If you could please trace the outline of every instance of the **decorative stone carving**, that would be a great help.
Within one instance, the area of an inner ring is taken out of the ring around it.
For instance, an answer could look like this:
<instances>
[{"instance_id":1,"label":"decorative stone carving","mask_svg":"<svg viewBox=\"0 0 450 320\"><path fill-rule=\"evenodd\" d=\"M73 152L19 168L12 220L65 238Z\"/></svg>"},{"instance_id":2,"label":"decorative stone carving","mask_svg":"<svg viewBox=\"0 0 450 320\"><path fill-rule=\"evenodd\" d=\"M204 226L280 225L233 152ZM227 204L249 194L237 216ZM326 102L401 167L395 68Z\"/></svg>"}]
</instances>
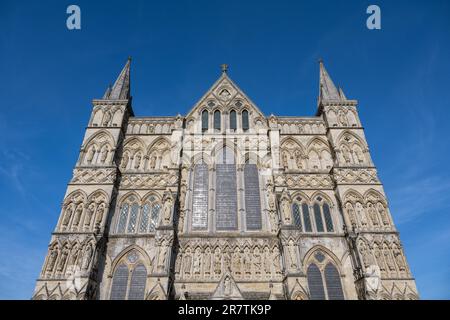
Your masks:
<instances>
[{"instance_id":1,"label":"decorative stone carving","mask_svg":"<svg viewBox=\"0 0 450 320\"><path fill-rule=\"evenodd\" d=\"M79 169L74 169L73 173L73 177L70 183L73 184L105 184L114 183L116 176L116 169L108 168L94 168L90 169L82 168L84 169L77 168Z\"/></svg>"}]
</instances>

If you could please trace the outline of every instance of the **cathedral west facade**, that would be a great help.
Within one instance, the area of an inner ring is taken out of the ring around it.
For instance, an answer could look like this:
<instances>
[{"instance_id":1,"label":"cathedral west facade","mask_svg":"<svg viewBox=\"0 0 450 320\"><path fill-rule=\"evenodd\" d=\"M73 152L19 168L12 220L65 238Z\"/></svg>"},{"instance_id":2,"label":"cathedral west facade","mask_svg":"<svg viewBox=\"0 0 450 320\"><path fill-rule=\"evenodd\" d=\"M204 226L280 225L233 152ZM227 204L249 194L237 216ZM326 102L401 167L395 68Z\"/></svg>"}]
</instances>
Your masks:
<instances>
[{"instance_id":1,"label":"cathedral west facade","mask_svg":"<svg viewBox=\"0 0 450 320\"><path fill-rule=\"evenodd\" d=\"M221 77L185 116L143 117L134 115L130 90L130 59L113 86L107 90L102 99L95 100L80 152L63 200L60 216L51 238L47 254L33 294L34 299L358 299L418 299L418 293L401 245L376 168L372 160L357 109L357 101L349 99L334 84L321 61L320 66L320 90L317 113L311 117L266 116L227 75L227 67L223 65Z\"/></svg>"}]
</instances>

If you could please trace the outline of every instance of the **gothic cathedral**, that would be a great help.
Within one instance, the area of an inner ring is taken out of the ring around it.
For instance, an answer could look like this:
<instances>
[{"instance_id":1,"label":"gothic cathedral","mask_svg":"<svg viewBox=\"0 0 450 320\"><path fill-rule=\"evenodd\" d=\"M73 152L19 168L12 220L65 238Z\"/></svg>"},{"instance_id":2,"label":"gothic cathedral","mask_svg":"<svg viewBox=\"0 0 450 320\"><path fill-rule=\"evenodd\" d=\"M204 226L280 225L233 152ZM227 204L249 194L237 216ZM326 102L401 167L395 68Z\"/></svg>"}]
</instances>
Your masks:
<instances>
[{"instance_id":1,"label":"gothic cathedral","mask_svg":"<svg viewBox=\"0 0 450 320\"><path fill-rule=\"evenodd\" d=\"M227 75L227 65L222 65L222 75L185 116L141 117L134 115L130 90L130 59L113 85L106 91L102 99L93 99L93 108L72 177L65 194L59 219L52 235L47 254L32 299L293 299L418 299L418 293L389 210L388 203L371 157L357 109L357 100L348 99L334 84L320 61L320 91L316 116L308 117L266 116Z\"/></svg>"}]
</instances>

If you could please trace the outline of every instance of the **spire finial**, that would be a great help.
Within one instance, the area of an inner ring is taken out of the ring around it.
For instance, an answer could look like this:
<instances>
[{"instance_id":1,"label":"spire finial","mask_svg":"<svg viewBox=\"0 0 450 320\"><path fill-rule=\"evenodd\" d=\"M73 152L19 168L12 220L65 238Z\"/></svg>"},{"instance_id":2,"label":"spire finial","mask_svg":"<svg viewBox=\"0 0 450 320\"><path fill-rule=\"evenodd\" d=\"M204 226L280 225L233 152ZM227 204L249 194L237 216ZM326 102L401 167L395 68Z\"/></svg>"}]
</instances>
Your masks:
<instances>
[{"instance_id":1,"label":"spire finial","mask_svg":"<svg viewBox=\"0 0 450 320\"><path fill-rule=\"evenodd\" d=\"M227 73L228 69L228 65L226 64L222 64L221 67L222 73Z\"/></svg>"}]
</instances>

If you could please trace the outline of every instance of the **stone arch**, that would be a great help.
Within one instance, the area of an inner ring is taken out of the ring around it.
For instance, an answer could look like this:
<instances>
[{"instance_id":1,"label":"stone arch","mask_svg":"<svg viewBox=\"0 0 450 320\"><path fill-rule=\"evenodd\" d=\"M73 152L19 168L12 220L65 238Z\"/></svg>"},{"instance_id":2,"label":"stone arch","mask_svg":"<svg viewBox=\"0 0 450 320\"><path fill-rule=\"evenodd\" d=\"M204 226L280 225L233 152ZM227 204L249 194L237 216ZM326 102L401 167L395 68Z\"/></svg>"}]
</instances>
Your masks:
<instances>
[{"instance_id":1,"label":"stone arch","mask_svg":"<svg viewBox=\"0 0 450 320\"><path fill-rule=\"evenodd\" d=\"M150 145L147 150L146 156L148 160L146 167L146 169L153 170L158 170L162 168L164 164L172 165L171 148L171 144L169 140L164 137L159 137L153 141Z\"/></svg>"},{"instance_id":2,"label":"stone arch","mask_svg":"<svg viewBox=\"0 0 450 320\"><path fill-rule=\"evenodd\" d=\"M141 262L146 266L148 271L154 266L150 257L144 249L139 246L135 244L132 245L128 247L127 247L120 252L112 261L108 276L112 277L118 265L122 262L127 258L126 256L134 250L139 254L139 256L135 262L132 262L132 264L139 264L139 262Z\"/></svg>"},{"instance_id":3,"label":"stone arch","mask_svg":"<svg viewBox=\"0 0 450 320\"><path fill-rule=\"evenodd\" d=\"M303 259L302 258L304 271L306 273L308 265L312 262L314 258L313 257L315 253L320 251L324 253L334 264L335 266L338 270L339 274L342 274L342 269L341 271L342 265L341 260L329 249L322 245L315 245L306 252Z\"/></svg>"}]
</instances>

